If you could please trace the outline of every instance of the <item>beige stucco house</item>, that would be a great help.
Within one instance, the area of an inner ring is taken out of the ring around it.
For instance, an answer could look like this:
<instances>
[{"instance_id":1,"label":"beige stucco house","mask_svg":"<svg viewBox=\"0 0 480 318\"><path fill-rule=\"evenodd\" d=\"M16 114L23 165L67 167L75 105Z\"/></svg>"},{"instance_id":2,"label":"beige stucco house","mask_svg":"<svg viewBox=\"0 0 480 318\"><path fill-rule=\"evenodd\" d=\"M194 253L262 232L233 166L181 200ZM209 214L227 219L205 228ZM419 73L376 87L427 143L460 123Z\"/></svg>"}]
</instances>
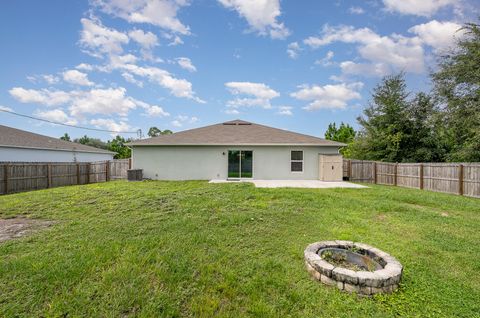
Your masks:
<instances>
[{"instance_id":1,"label":"beige stucco house","mask_svg":"<svg viewBox=\"0 0 480 318\"><path fill-rule=\"evenodd\" d=\"M338 151L344 144L311 136L239 120L235 120L204 127L132 142L128 145L132 148L132 163L134 169L143 169L143 177L158 180L197 180L230 179L283 180L309 180L342 181L342 159Z\"/></svg>"}]
</instances>

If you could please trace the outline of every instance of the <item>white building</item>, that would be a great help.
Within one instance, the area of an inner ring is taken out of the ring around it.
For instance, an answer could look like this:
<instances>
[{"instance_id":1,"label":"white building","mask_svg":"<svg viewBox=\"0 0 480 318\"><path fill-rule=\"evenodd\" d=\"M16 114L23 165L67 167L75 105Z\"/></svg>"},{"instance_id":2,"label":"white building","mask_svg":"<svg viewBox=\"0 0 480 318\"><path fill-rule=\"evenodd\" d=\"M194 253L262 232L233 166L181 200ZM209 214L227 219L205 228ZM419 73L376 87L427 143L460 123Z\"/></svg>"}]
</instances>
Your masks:
<instances>
[{"instance_id":1,"label":"white building","mask_svg":"<svg viewBox=\"0 0 480 318\"><path fill-rule=\"evenodd\" d=\"M109 151L88 146L72 142L64 141L59 139L33 133L9 127L0 125L0 162L92 162L97 161L112 160L115 153Z\"/></svg>"},{"instance_id":2,"label":"white building","mask_svg":"<svg viewBox=\"0 0 480 318\"><path fill-rule=\"evenodd\" d=\"M339 154L339 150L344 144L315 137L238 120L214 125L132 142L128 144L132 149L132 163L134 169L143 169L143 177L160 180L196 180L229 179L284 180L309 180L342 181L342 158Z\"/></svg>"}]
</instances>

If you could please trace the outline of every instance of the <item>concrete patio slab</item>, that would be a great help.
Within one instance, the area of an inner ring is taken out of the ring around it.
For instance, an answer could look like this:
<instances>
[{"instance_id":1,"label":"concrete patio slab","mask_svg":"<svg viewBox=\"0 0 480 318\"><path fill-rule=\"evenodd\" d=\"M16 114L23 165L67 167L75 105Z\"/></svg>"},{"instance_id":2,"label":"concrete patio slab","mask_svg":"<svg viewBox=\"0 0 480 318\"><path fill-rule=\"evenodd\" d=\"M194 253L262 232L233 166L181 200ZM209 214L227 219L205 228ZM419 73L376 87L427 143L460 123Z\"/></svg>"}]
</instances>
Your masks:
<instances>
[{"instance_id":1,"label":"concrete patio slab","mask_svg":"<svg viewBox=\"0 0 480 318\"><path fill-rule=\"evenodd\" d=\"M210 183L229 183L248 182L253 183L256 187L261 188L369 188L365 186L347 182L327 182L316 180L211 180Z\"/></svg>"}]
</instances>

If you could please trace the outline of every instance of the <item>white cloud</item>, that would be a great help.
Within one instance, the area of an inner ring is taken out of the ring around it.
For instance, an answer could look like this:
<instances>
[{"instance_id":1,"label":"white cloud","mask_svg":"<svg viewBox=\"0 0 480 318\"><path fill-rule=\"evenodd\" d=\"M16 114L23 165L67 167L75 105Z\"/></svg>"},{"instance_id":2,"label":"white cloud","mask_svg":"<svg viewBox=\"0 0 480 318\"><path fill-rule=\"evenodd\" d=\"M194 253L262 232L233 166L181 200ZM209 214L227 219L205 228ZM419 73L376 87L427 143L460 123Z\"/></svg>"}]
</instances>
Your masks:
<instances>
[{"instance_id":1,"label":"white cloud","mask_svg":"<svg viewBox=\"0 0 480 318\"><path fill-rule=\"evenodd\" d=\"M145 113L156 116L168 116L168 113L163 111L159 106L149 104L131 97L126 94L126 89L122 87L116 88L63 91L53 91L46 89L38 90L16 87L9 91L14 98L23 103L35 103L50 106L68 106L70 116L78 119L82 119L89 115L95 115L97 114L115 116L127 116L130 110L141 108L145 109Z\"/></svg>"},{"instance_id":2,"label":"white cloud","mask_svg":"<svg viewBox=\"0 0 480 318\"><path fill-rule=\"evenodd\" d=\"M280 94L265 84L261 83L243 82L228 82L224 84L230 92L234 95L247 95L248 97L244 98L238 97L234 99L227 102L227 106L230 108L251 107L257 106L263 108L268 109L272 107L270 103L271 99L280 96Z\"/></svg>"},{"instance_id":3,"label":"white cloud","mask_svg":"<svg viewBox=\"0 0 480 318\"><path fill-rule=\"evenodd\" d=\"M243 94L252 95L258 98L267 99L271 99L280 96L280 94L263 83L243 82L228 82L224 84L230 91L232 94L236 95Z\"/></svg>"},{"instance_id":4,"label":"white cloud","mask_svg":"<svg viewBox=\"0 0 480 318\"><path fill-rule=\"evenodd\" d=\"M94 68L95 67L91 65L86 63L80 63L82 64L78 64L75 68L79 70L88 71L92 71Z\"/></svg>"},{"instance_id":5,"label":"white cloud","mask_svg":"<svg viewBox=\"0 0 480 318\"><path fill-rule=\"evenodd\" d=\"M230 109L226 109L225 112L226 114L233 115L237 115L241 113L236 109L232 108L228 108Z\"/></svg>"},{"instance_id":6,"label":"white cloud","mask_svg":"<svg viewBox=\"0 0 480 318\"><path fill-rule=\"evenodd\" d=\"M247 97L238 97L234 99L227 102L227 107L231 108L250 107L258 106L267 109L272 108L272 105L270 104L270 100L281 95L281 94L262 83L242 82L229 82L224 85L232 94L237 96L242 95L247 95Z\"/></svg>"},{"instance_id":7,"label":"white cloud","mask_svg":"<svg viewBox=\"0 0 480 318\"><path fill-rule=\"evenodd\" d=\"M454 6L458 4L460 0L383 0L386 10L390 12L397 12L402 14L422 16L429 17L436 13L440 9L447 6Z\"/></svg>"},{"instance_id":8,"label":"white cloud","mask_svg":"<svg viewBox=\"0 0 480 318\"><path fill-rule=\"evenodd\" d=\"M461 31L459 31L462 26L454 22L440 22L436 20L433 20L427 23L421 24L411 27L408 31L417 35L422 41L424 43L432 47L436 50L440 50L447 49L453 46L457 38L462 37L464 33Z\"/></svg>"},{"instance_id":9,"label":"white cloud","mask_svg":"<svg viewBox=\"0 0 480 318\"><path fill-rule=\"evenodd\" d=\"M106 130L121 132L132 131L136 128L131 127L129 124L122 120L117 123L117 122L112 119L108 119L100 118L98 119L94 119L90 120L90 124L91 124L98 128L103 129L108 129Z\"/></svg>"},{"instance_id":10,"label":"white cloud","mask_svg":"<svg viewBox=\"0 0 480 318\"><path fill-rule=\"evenodd\" d=\"M254 107L256 106L268 109L272 108L271 104L269 99L257 98L235 98L237 99L230 100L227 102L227 106L232 108L249 107Z\"/></svg>"},{"instance_id":11,"label":"white cloud","mask_svg":"<svg viewBox=\"0 0 480 318\"><path fill-rule=\"evenodd\" d=\"M145 115L152 117L166 117L171 115L168 112L164 111L162 107L154 105L149 107L145 109Z\"/></svg>"},{"instance_id":12,"label":"white cloud","mask_svg":"<svg viewBox=\"0 0 480 318\"><path fill-rule=\"evenodd\" d=\"M290 58L295 59L298 57L300 51L302 50L298 42L291 42L287 47L287 53Z\"/></svg>"},{"instance_id":13,"label":"white cloud","mask_svg":"<svg viewBox=\"0 0 480 318\"><path fill-rule=\"evenodd\" d=\"M172 121L171 124L176 127L181 127L185 124L191 124L195 123L199 120L198 118L194 116L190 117L185 115L178 115L175 120Z\"/></svg>"},{"instance_id":14,"label":"white cloud","mask_svg":"<svg viewBox=\"0 0 480 318\"><path fill-rule=\"evenodd\" d=\"M407 37L396 34L389 36L381 36L367 28L356 29L352 26L345 26L331 27L327 25L323 29L321 37L309 37L303 42L313 48L318 48L336 42L341 42L355 44L359 44L358 49L360 56L374 65L382 64L380 68L389 72L402 70L407 72L418 73L424 72L424 52L421 39L417 37Z\"/></svg>"},{"instance_id":15,"label":"white cloud","mask_svg":"<svg viewBox=\"0 0 480 318\"><path fill-rule=\"evenodd\" d=\"M381 77L390 72L390 68L386 64L382 63L356 63L352 61L345 61L339 64L343 74L361 75L366 76Z\"/></svg>"},{"instance_id":16,"label":"white cloud","mask_svg":"<svg viewBox=\"0 0 480 318\"><path fill-rule=\"evenodd\" d=\"M65 104L71 100L70 95L66 92L58 90L53 91L46 89L38 90L30 89L26 89L19 87L15 87L9 90L10 95L20 102L25 103L36 103L43 104L49 106L53 106Z\"/></svg>"},{"instance_id":17,"label":"white cloud","mask_svg":"<svg viewBox=\"0 0 480 318\"><path fill-rule=\"evenodd\" d=\"M88 75L77 70L73 69L74 70L68 70L62 73L63 79L67 82L75 85L88 86L93 86L94 84L93 82L89 81L88 76Z\"/></svg>"},{"instance_id":18,"label":"white cloud","mask_svg":"<svg viewBox=\"0 0 480 318\"><path fill-rule=\"evenodd\" d=\"M189 71L190 72L196 72L197 70L190 59L186 57L180 57L176 59L176 60L179 66L184 69Z\"/></svg>"},{"instance_id":19,"label":"white cloud","mask_svg":"<svg viewBox=\"0 0 480 318\"><path fill-rule=\"evenodd\" d=\"M206 103L196 96L192 88L192 84L188 81L184 79L180 79L176 78L171 74L167 71L156 67L143 67L133 64L125 64L123 65L117 65L116 67L128 72L137 76L144 77L148 78L151 82L157 83L157 84L170 90L170 91L174 96L179 97L191 99L196 101L200 103Z\"/></svg>"},{"instance_id":20,"label":"white cloud","mask_svg":"<svg viewBox=\"0 0 480 318\"><path fill-rule=\"evenodd\" d=\"M58 77L54 75L48 74L46 75L42 75L42 77L47 83L51 85L54 84L58 83L60 81Z\"/></svg>"},{"instance_id":21,"label":"white cloud","mask_svg":"<svg viewBox=\"0 0 480 318\"><path fill-rule=\"evenodd\" d=\"M99 7L104 12L119 17L131 23L146 23L151 24L172 32L186 35L190 34L189 27L184 25L177 17L178 10L182 7L188 6L191 2L187 0L133 0L129 1L121 0L94 0L94 4Z\"/></svg>"},{"instance_id":22,"label":"white cloud","mask_svg":"<svg viewBox=\"0 0 480 318\"><path fill-rule=\"evenodd\" d=\"M104 66L95 67L98 71L109 72L113 70L119 70L123 73L128 73L131 75L148 78L149 81L168 89L174 96L191 99L201 103L206 103L202 99L198 98L193 91L191 83L184 79L179 79L175 77L167 71L159 68L150 66L144 67L137 65L138 59L134 54L123 54L123 49L122 44L128 43L129 39L126 34L113 29L104 27L99 20L82 19L83 28L80 42L83 47L89 49L88 53L96 57L101 58L108 56L108 63ZM154 60L148 53L144 51L144 58ZM132 76L124 75L125 80L132 80ZM118 5L119 1L113 1ZM127 7L131 4L130 2L125 6ZM140 38L137 33L137 40Z\"/></svg>"},{"instance_id":23,"label":"white cloud","mask_svg":"<svg viewBox=\"0 0 480 318\"><path fill-rule=\"evenodd\" d=\"M343 25L335 27L332 27L328 25L324 25L322 32L322 36L320 37L311 36L304 40L305 44L313 48L318 48L335 42L354 43L368 44L379 40L381 37L377 34L368 28L364 28L356 29L352 26L347 26Z\"/></svg>"},{"instance_id":24,"label":"white cloud","mask_svg":"<svg viewBox=\"0 0 480 318\"><path fill-rule=\"evenodd\" d=\"M287 116L292 116L293 114L291 110L294 109L290 106L280 106L279 105L277 114Z\"/></svg>"},{"instance_id":25,"label":"white cloud","mask_svg":"<svg viewBox=\"0 0 480 318\"><path fill-rule=\"evenodd\" d=\"M135 109L138 105L137 101L131 97L127 96L125 88L119 88L97 89L93 89L89 91L84 91L80 92L76 91L71 91L72 101L69 108L71 115L75 117L82 117L87 114L97 114L126 116L130 110Z\"/></svg>"},{"instance_id":26,"label":"white cloud","mask_svg":"<svg viewBox=\"0 0 480 318\"><path fill-rule=\"evenodd\" d=\"M75 119L70 117L61 109L52 109L54 110L40 111L36 111L35 115L43 119L49 120L54 122L67 124L70 125L77 125L78 121Z\"/></svg>"},{"instance_id":27,"label":"white cloud","mask_svg":"<svg viewBox=\"0 0 480 318\"><path fill-rule=\"evenodd\" d=\"M353 14L357 14L360 15L365 13L365 10L364 9L360 7L353 6L349 8L349 13Z\"/></svg>"},{"instance_id":28,"label":"white cloud","mask_svg":"<svg viewBox=\"0 0 480 318\"><path fill-rule=\"evenodd\" d=\"M164 32L163 31L162 36L168 40L170 40L168 46L176 46L182 44L184 44L183 40L177 35L174 35Z\"/></svg>"},{"instance_id":29,"label":"white cloud","mask_svg":"<svg viewBox=\"0 0 480 318\"><path fill-rule=\"evenodd\" d=\"M80 34L80 43L86 50L86 52L95 57L100 57L104 54L121 54L123 51L122 45L129 42L128 36L124 33L111 28L108 28L102 25L101 21L95 18L91 19L83 18L81 20L82 26L82 30Z\"/></svg>"},{"instance_id":30,"label":"white cloud","mask_svg":"<svg viewBox=\"0 0 480 318\"><path fill-rule=\"evenodd\" d=\"M144 59L152 61L156 60L153 55L152 50L155 46L158 46L158 39L156 35L151 32L145 32L139 29L132 30L128 34L131 39L138 43L141 47L141 52Z\"/></svg>"},{"instance_id":31,"label":"white cloud","mask_svg":"<svg viewBox=\"0 0 480 318\"><path fill-rule=\"evenodd\" d=\"M128 34L130 38L139 44L142 48L147 49L149 50L158 45L158 39L156 35L151 32L146 32L146 34L143 30L137 29L130 31Z\"/></svg>"},{"instance_id":32,"label":"white cloud","mask_svg":"<svg viewBox=\"0 0 480 318\"><path fill-rule=\"evenodd\" d=\"M12 112L13 110L14 109L4 106L0 105L0 110Z\"/></svg>"},{"instance_id":33,"label":"white cloud","mask_svg":"<svg viewBox=\"0 0 480 318\"><path fill-rule=\"evenodd\" d=\"M139 87L143 87L143 82L136 79L132 74L125 72L124 72L121 74L124 79L128 82L137 85Z\"/></svg>"},{"instance_id":34,"label":"white cloud","mask_svg":"<svg viewBox=\"0 0 480 318\"><path fill-rule=\"evenodd\" d=\"M45 74L41 75L35 75L27 76L27 78L30 82L35 83L40 82L38 81L43 81L50 85L53 85L59 83L60 81L59 77L56 76L51 74Z\"/></svg>"},{"instance_id":35,"label":"white cloud","mask_svg":"<svg viewBox=\"0 0 480 318\"><path fill-rule=\"evenodd\" d=\"M333 65L333 62L331 61L334 56L334 52L332 51L328 51L325 57L321 59L315 61L315 63L316 65L327 66Z\"/></svg>"},{"instance_id":36,"label":"white cloud","mask_svg":"<svg viewBox=\"0 0 480 318\"><path fill-rule=\"evenodd\" d=\"M174 126L177 127L182 127L182 123L178 120L174 120L170 123Z\"/></svg>"},{"instance_id":37,"label":"white cloud","mask_svg":"<svg viewBox=\"0 0 480 318\"><path fill-rule=\"evenodd\" d=\"M299 86L300 90L289 95L297 99L311 102L303 108L310 111L321 109L345 109L347 106L349 101L362 98L358 91L362 89L364 83L358 82L348 84L344 83L338 84L321 86L317 85L303 85Z\"/></svg>"},{"instance_id":38,"label":"white cloud","mask_svg":"<svg viewBox=\"0 0 480 318\"><path fill-rule=\"evenodd\" d=\"M291 32L285 27L283 23L277 21L277 18L281 15L280 4L280 0L263 0L259 1L251 0L217 0L226 8L237 11L240 16L246 19L252 30L261 35L268 35L273 39L285 39Z\"/></svg>"}]
</instances>

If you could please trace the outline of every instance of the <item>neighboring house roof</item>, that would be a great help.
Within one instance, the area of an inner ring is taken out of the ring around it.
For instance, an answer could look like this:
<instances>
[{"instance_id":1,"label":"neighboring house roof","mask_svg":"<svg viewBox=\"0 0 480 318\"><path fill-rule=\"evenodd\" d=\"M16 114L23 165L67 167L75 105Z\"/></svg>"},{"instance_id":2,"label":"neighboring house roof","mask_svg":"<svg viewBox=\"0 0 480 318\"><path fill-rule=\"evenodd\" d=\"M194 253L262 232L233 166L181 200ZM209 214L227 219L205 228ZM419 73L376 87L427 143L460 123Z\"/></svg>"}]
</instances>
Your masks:
<instances>
[{"instance_id":1,"label":"neighboring house roof","mask_svg":"<svg viewBox=\"0 0 480 318\"><path fill-rule=\"evenodd\" d=\"M139 140L132 142L126 145L133 146L160 146L193 145L292 145L315 146L345 146L345 144L316 137L293 132L239 120L234 120L226 122L199 128L179 132L169 135L163 135L147 139Z\"/></svg>"},{"instance_id":2,"label":"neighboring house roof","mask_svg":"<svg viewBox=\"0 0 480 318\"><path fill-rule=\"evenodd\" d=\"M19 148L40 149L55 150L72 151L83 152L98 153L115 154L113 152L77 143L66 141L59 139L37 134L22 130L0 125L0 147L12 147Z\"/></svg>"}]
</instances>

